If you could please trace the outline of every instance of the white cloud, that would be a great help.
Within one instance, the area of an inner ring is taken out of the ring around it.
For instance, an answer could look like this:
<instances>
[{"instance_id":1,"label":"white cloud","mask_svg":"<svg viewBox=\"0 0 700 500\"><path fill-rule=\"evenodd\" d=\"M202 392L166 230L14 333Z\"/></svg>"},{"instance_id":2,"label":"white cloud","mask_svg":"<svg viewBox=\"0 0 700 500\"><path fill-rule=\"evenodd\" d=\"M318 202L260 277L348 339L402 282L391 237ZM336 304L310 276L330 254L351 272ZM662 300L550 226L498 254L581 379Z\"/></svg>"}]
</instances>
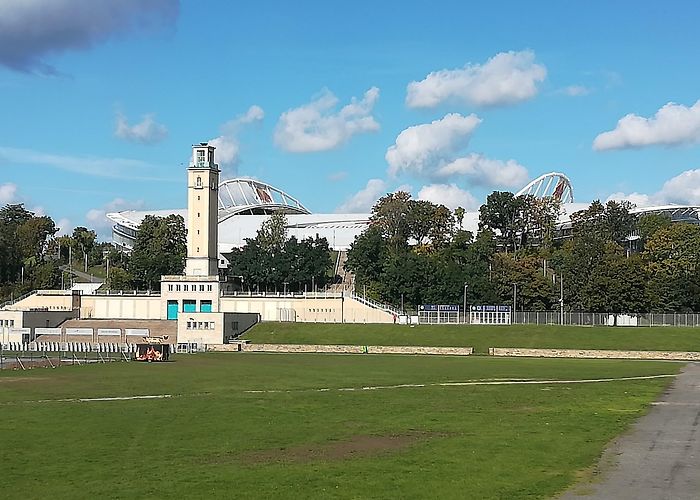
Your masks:
<instances>
[{"instance_id":1,"label":"white cloud","mask_svg":"<svg viewBox=\"0 0 700 500\"><path fill-rule=\"evenodd\" d=\"M235 177L237 172L236 168L240 160L240 145L238 137L242 126L262 121L265 115L263 110L260 106L252 105L246 112L225 123L220 127L221 131L221 135L208 141L209 144L216 147L216 161L221 166L224 177Z\"/></svg>"},{"instance_id":2,"label":"white cloud","mask_svg":"<svg viewBox=\"0 0 700 500\"><path fill-rule=\"evenodd\" d=\"M55 168L75 173L99 177L140 180L153 180L169 182L180 182L171 178L149 176L148 173L154 169L153 165L142 161L120 158L81 157L66 155L58 155L25 149L0 147L0 164L41 166Z\"/></svg>"},{"instance_id":3,"label":"white cloud","mask_svg":"<svg viewBox=\"0 0 700 500\"><path fill-rule=\"evenodd\" d=\"M105 217L107 213L129 210L135 210L142 209L146 203L142 200L136 200L132 201L121 198L116 198L99 208L95 208L91 209L86 213L85 218L88 229L94 229L102 240L111 238L111 230L112 222Z\"/></svg>"},{"instance_id":4,"label":"white cloud","mask_svg":"<svg viewBox=\"0 0 700 500\"><path fill-rule=\"evenodd\" d=\"M468 210L477 210L480 204L477 199L469 192L460 188L455 183L449 184L431 184L422 187L417 195L417 200L426 200L436 204L441 204L453 210L460 206Z\"/></svg>"},{"instance_id":5,"label":"white cloud","mask_svg":"<svg viewBox=\"0 0 700 500\"><path fill-rule=\"evenodd\" d=\"M627 194L623 192L616 192L609 195L606 201L628 201L632 203L638 207L645 207L655 205L655 201L652 196L646 194L640 193L635 192Z\"/></svg>"},{"instance_id":6,"label":"white cloud","mask_svg":"<svg viewBox=\"0 0 700 500\"><path fill-rule=\"evenodd\" d=\"M653 145L664 145L668 146L700 142L700 99L693 106L689 107L673 103L669 103L660 108L653 117L647 118L632 114L628 114L619 120L615 129L599 134L593 142L593 149L600 150L635 148Z\"/></svg>"},{"instance_id":7,"label":"white cloud","mask_svg":"<svg viewBox=\"0 0 700 500\"><path fill-rule=\"evenodd\" d=\"M534 97L538 91L537 85L545 79L547 72L545 66L535 63L535 53L529 50L517 52L513 51L499 53L483 64L469 64L460 69L435 71L429 74L421 81L412 81L407 88L406 104L413 108L428 108L437 106L445 102L464 102L471 105L484 106L497 106L517 103Z\"/></svg>"},{"instance_id":8,"label":"white cloud","mask_svg":"<svg viewBox=\"0 0 700 500\"><path fill-rule=\"evenodd\" d=\"M380 126L372 115L373 108L379 97L379 88L373 87L366 91L362 99L352 98L351 103L341 108L339 112L333 112L339 101L336 96L327 90L322 91L319 97L311 102L302 106L288 110L281 115L275 130L274 139L277 146L289 152L302 153L332 150L346 143L355 134L379 131Z\"/></svg>"},{"instance_id":9,"label":"white cloud","mask_svg":"<svg viewBox=\"0 0 700 500\"><path fill-rule=\"evenodd\" d=\"M646 207L656 205L677 204L700 205L700 169L692 169L681 173L665 182L660 190L652 194L646 194L634 192L629 194L618 192L611 194L607 200L627 200L633 203L639 207Z\"/></svg>"},{"instance_id":10,"label":"white cloud","mask_svg":"<svg viewBox=\"0 0 700 500\"><path fill-rule=\"evenodd\" d=\"M55 236L63 236L72 234L73 229L74 227L71 222L68 218L62 218L55 222L55 226L59 229Z\"/></svg>"},{"instance_id":11,"label":"white cloud","mask_svg":"<svg viewBox=\"0 0 700 500\"><path fill-rule=\"evenodd\" d=\"M389 174L395 175L401 172L430 175L436 166L455 156L458 152L467 146L473 132L482 121L474 114L463 116L457 113L452 113L430 123L408 127L398 135L394 145L390 146L386 153L385 158L389 166Z\"/></svg>"},{"instance_id":12,"label":"white cloud","mask_svg":"<svg viewBox=\"0 0 700 500\"><path fill-rule=\"evenodd\" d=\"M336 213L369 213L376 201L387 193L387 187L386 182L381 179L370 179L365 187L350 197L342 204L337 207Z\"/></svg>"},{"instance_id":13,"label":"white cloud","mask_svg":"<svg viewBox=\"0 0 700 500\"><path fill-rule=\"evenodd\" d=\"M490 159L480 154L472 153L467 156L458 158L436 170L436 177L450 177L456 175L462 175L467 177L471 180L471 184L489 186L519 187L525 184L528 179L528 173L526 168L515 161L511 159L506 161Z\"/></svg>"},{"instance_id":14,"label":"white cloud","mask_svg":"<svg viewBox=\"0 0 700 500\"><path fill-rule=\"evenodd\" d=\"M580 85L573 85L565 87L561 92L572 97L584 96L589 94L591 91L590 89L584 86Z\"/></svg>"},{"instance_id":15,"label":"white cloud","mask_svg":"<svg viewBox=\"0 0 700 500\"><path fill-rule=\"evenodd\" d=\"M179 11L179 0L121 0L114 2L87 0L3 0L0 4L0 64L17 71L55 74L57 70L44 61L47 55L88 48L119 33L140 30L152 30L160 25L173 26Z\"/></svg>"},{"instance_id":16,"label":"white cloud","mask_svg":"<svg viewBox=\"0 0 700 500\"><path fill-rule=\"evenodd\" d=\"M226 168L237 165L239 161L239 156L240 146L237 138L233 136L228 136L222 135L208 141L208 144L214 146L216 149L215 155L217 163L221 166Z\"/></svg>"},{"instance_id":17,"label":"white cloud","mask_svg":"<svg viewBox=\"0 0 700 500\"><path fill-rule=\"evenodd\" d=\"M503 161L488 158L480 154L472 153L466 156L460 156L462 151L467 145L474 131L482 121L474 114L466 116L454 113L433 122L410 127L401 132L392 146L388 148L385 158L389 166L388 171L390 175L395 176L402 172L437 179L442 179L459 176L467 177L474 185L516 187L522 185L528 178L527 169L514 160Z\"/></svg>"},{"instance_id":18,"label":"white cloud","mask_svg":"<svg viewBox=\"0 0 700 500\"><path fill-rule=\"evenodd\" d=\"M132 142L136 142L144 144L154 144L161 141L167 137L168 131L164 125L156 122L153 114L144 115L142 121L133 125L129 125L127 118L121 113L117 113L117 119L115 133L116 137Z\"/></svg>"},{"instance_id":19,"label":"white cloud","mask_svg":"<svg viewBox=\"0 0 700 500\"><path fill-rule=\"evenodd\" d=\"M339 182L346 179L348 176L348 172L346 171L340 171L329 174L327 178L332 182Z\"/></svg>"},{"instance_id":20,"label":"white cloud","mask_svg":"<svg viewBox=\"0 0 700 500\"><path fill-rule=\"evenodd\" d=\"M5 183L0 185L0 206L15 203L17 199L17 185L13 183Z\"/></svg>"}]
</instances>

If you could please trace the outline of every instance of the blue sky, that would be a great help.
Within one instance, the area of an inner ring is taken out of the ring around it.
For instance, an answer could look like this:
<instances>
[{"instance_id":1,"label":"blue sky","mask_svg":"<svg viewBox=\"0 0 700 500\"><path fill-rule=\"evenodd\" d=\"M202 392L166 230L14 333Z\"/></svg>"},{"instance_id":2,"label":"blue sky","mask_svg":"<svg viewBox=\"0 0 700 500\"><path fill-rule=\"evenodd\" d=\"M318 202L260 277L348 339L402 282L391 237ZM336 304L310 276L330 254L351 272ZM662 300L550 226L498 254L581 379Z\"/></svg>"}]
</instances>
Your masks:
<instances>
[{"instance_id":1,"label":"blue sky","mask_svg":"<svg viewBox=\"0 0 700 500\"><path fill-rule=\"evenodd\" d=\"M379 196L398 188L409 189L414 197L475 209L493 189L516 191L529 180L552 170L565 172L574 184L576 201L627 197L638 203L700 203L700 68L697 62L699 4L695 2L584 1L492 2L437 1L271 2L144 0L0 0L0 203L21 202L70 228L86 224L109 236L105 211L185 207L184 174L192 143L214 139L225 176L253 176L286 191L315 212L366 211Z\"/></svg>"}]
</instances>

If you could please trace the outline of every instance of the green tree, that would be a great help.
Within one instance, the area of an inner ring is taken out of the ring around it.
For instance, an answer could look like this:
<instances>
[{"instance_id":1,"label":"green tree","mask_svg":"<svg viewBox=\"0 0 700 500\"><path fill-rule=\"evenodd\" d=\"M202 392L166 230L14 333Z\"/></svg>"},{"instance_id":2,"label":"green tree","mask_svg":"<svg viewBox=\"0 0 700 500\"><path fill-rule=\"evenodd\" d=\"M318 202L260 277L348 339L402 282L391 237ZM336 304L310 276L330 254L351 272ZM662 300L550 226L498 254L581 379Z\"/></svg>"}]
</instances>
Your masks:
<instances>
[{"instance_id":1,"label":"green tree","mask_svg":"<svg viewBox=\"0 0 700 500\"><path fill-rule=\"evenodd\" d=\"M129 290L133 289L133 276L126 270L120 267L114 267L110 269L110 273L106 283L108 289L113 290Z\"/></svg>"},{"instance_id":2,"label":"green tree","mask_svg":"<svg viewBox=\"0 0 700 500\"><path fill-rule=\"evenodd\" d=\"M179 215L170 215L165 218L147 215L140 225L130 262L129 272L133 275L136 287L156 290L160 290L160 276L165 275L179 275L184 271L186 252L186 231L183 218Z\"/></svg>"},{"instance_id":3,"label":"green tree","mask_svg":"<svg viewBox=\"0 0 700 500\"><path fill-rule=\"evenodd\" d=\"M700 304L698 298L700 291L700 227L693 224L677 223L656 230L647 242L642 256L647 265L647 271L650 278L647 284L647 289L652 310L661 312L672 311L687 312L700 310Z\"/></svg>"},{"instance_id":4,"label":"green tree","mask_svg":"<svg viewBox=\"0 0 700 500\"><path fill-rule=\"evenodd\" d=\"M394 252L398 252L407 247L411 229L409 228L408 216L411 206L411 195L406 192L401 191L394 193L390 193L379 199L372 209L372 214L370 222L378 227L387 242L387 248Z\"/></svg>"},{"instance_id":5,"label":"green tree","mask_svg":"<svg viewBox=\"0 0 700 500\"><path fill-rule=\"evenodd\" d=\"M84 271L87 272L88 262L88 255L96 244L97 236L95 232L84 227L76 227L73 232L72 239L75 245L75 248L81 252L83 256L83 262L85 263L85 267Z\"/></svg>"},{"instance_id":6,"label":"green tree","mask_svg":"<svg viewBox=\"0 0 700 500\"><path fill-rule=\"evenodd\" d=\"M480 207L480 229L490 229L496 236L498 243L507 251L514 251L519 248L521 239L526 229L526 223L524 211L526 207L526 201L524 197L517 197L511 192L493 192L488 196L485 204Z\"/></svg>"}]
</instances>

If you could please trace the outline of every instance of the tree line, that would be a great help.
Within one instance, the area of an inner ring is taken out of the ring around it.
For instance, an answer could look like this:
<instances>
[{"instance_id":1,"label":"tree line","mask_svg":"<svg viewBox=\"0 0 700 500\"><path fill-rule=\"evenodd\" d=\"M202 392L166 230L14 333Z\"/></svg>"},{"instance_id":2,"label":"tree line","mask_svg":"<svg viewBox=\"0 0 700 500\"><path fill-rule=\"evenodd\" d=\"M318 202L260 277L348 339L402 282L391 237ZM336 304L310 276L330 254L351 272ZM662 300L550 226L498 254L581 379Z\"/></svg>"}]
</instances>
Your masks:
<instances>
[{"instance_id":1,"label":"tree line","mask_svg":"<svg viewBox=\"0 0 700 500\"><path fill-rule=\"evenodd\" d=\"M469 304L512 304L515 288L517 310L550 310L558 308L561 290L566 310L598 312L700 312L700 226L692 223L674 223L662 214L635 215L629 202L593 202L587 209L571 214L570 225L556 226L562 209L556 200L514 195L508 192L493 192L479 209L479 227L475 234L462 228L466 211L411 198L406 192L385 195L373 206L369 227L358 236L348 252L346 268L355 274L355 291L379 301L409 308L428 303L462 304L466 290ZM115 290L159 290L161 275L183 273L186 254L186 230L182 216L146 216L140 226L133 251L127 255L107 243L98 243L95 231L77 226L70 235L57 236L58 229L51 217L33 214L18 203L0 208L0 294L3 301L34 289L67 287L65 267L84 270L109 263L108 288ZM321 289L334 280L332 253L324 237L299 239L286 236L286 217L279 213L272 215L246 244L226 255L229 260L228 279L235 288L253 292L280 291L300 292Z\"/></svg>"},{"instance_id":2,"label":"tree line","mask_svg":"<svg viewBox=\"0 0 700 500\"><path fill-rule=\"evenodd\" d=\"M672 223L668 217L659 214L635 215L629 202L594 202L586 209L572 214L570 226L557 227L561 205L552 198L541 199L504 192L493 192L479 210L479 228L476 234L463 230L464 208L452 211L441 205L411 198L408 193L399 192L385 195L373 206L370 226L356 239L349 251L346 267L356 274L356 290L376 300L397 305L404 304L412 308L420 304L461 304L466 293L469 304L512 304L515 297L517 310L550 310L558 308L561 291L566 310L597 312L691 312L700 310L700 227L692 223Z\"/></svg>"}]
</instances>

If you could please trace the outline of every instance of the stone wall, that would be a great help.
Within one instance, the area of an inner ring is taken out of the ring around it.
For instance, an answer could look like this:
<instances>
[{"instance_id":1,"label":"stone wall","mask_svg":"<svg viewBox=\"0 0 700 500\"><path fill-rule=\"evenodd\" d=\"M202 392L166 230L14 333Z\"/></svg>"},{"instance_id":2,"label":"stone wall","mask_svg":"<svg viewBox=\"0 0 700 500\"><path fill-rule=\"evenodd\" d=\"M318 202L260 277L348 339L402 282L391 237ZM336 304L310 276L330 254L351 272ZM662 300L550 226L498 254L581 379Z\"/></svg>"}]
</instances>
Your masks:
<instances>
[{"instance_id":1,"label":"stone wall","mask_svg":"<svg viewBox=\"0 0 700 500\"><path fill-rule=\"evenodd\" d=\"M327 353L350 354L392 354L415 355L453 355L464 356L473 354L473 347L434 347L412 346L366 346L342 345L286 344L239 344L229 344L227 345L209 346L209 350L216 351L266 352L287 353Z\"/></svg>"},{"instance_id":2,"label":"stone wall","mask_svg":"<svg viewBox=\"0 0 700 500\"><path fill-rule=\"evenodd\" d=\"M635 359L700 361L700 352L649 351L594 350L564 349L540 349L518 348L489 348L489 355L494 356L517 357L573 358L616 359Z\"/></svg>"}]
</instances>

